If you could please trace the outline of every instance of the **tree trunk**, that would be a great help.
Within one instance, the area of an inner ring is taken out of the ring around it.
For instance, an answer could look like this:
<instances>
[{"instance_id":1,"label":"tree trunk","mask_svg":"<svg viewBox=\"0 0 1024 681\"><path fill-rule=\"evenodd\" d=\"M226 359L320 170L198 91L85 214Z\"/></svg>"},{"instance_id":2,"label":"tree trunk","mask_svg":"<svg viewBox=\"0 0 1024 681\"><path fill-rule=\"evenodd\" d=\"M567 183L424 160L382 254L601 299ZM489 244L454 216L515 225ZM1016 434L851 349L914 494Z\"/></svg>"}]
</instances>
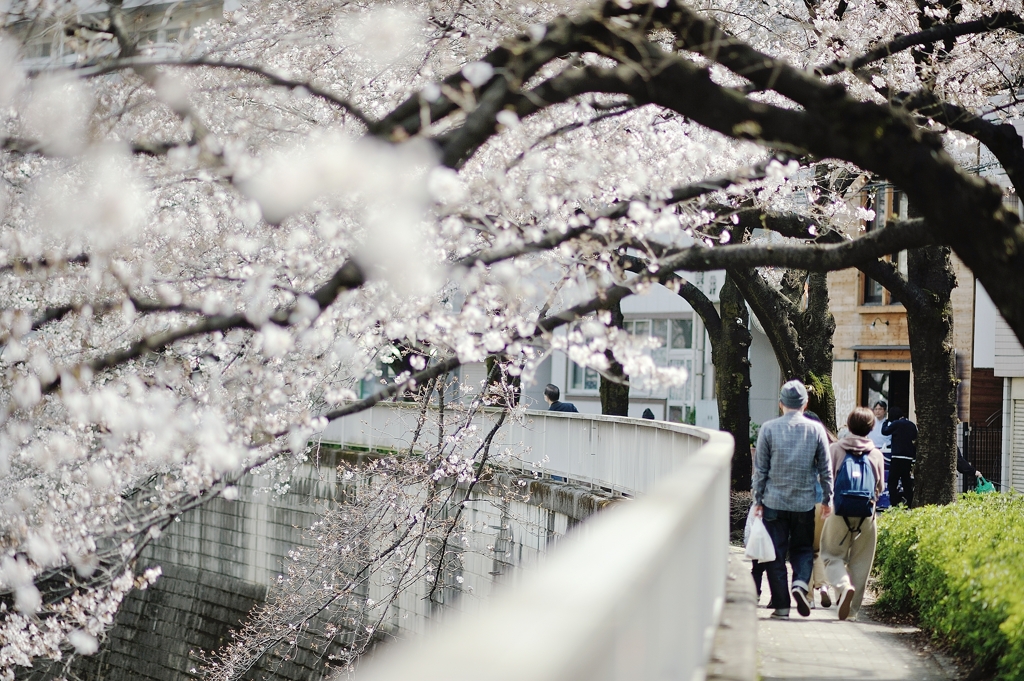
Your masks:
<instances>
[{"instance_id":1,"label":"tree trunk","mask_svg":"<svg viewBox=\"0 0 1024 681\"><path fill-rule=\"evenodd\" d=\"M746 491L750 490L752 467L749 443L750 418L749 413L750 366L749 359L750 336L746 304L732 277L727 275L720 294L721 314L701 290L684 280L680 282L679 295L685 299L702 319L710 340L715 370L719 427L734 436L731 485L734 491Z\"/></svg>"},{"instance_id":2,"label":"tree trunk","mask_svg":"<svg viewBox=\"0 0 1024 681\"><path fill-rule=\"evenodd\" d=\"M735 440L735 447L732 461L731 482L733 491L749 491L751 484L752 465L749 442L750 414L749 409L750 371L749 350L752 339L748 326L749 321L746 303L731 276L727 275L720 292L721 328L717 339L712 338L712 360L715 370L719 419L719 428L732 434Z\"/></svg>"},{"instance_id":3,"label":"tree trunk","mask_svg":"<svg viewBox=\"0 0 1024 681\"><path fill-rule=\"evenodd\" d=\"M600 377L599 391L603 415L628 416L629 398L629 391L628 378L624 373L622 365L616 361L610 350L605 353L611 363L607 372L609 376L616 380L611 380L604 375ZM621 309L621 301L617 300L610 310L612 318L611 325L616 328L624 329L624 319Z\"/></svg>"},{"instance_id":4,"label":"tree trunk","mask_svg":"<svg viewBox=\"0 0 1024 681\"><path fill-rule=\"evenodd\" d=\"M956 461L957 385L953 332L953 316L950 294L956 283L948 247L929 246L908 251L908 271L910 283L918 287L929 300L929 305L907 305L907 315L914 381L914 393L918 434L913 506L950 503L955 500Z\"/></svg>"},{"instance_id":5,"label":"tree trunk","mask_svg":"<svg viewBox=\"0 0 1024 681\"><path fill-rule=\"evenodd\" d=\"M809 398L808 409L818 415L827 429L833 433L837 433L837 422L835 396L832 382L833 360L833 338L836 326L834 318L830 311L826 273L810 273L808 280L808 298L807 309L801 313L799 324L799 336L806 368L803 378L809 389Z\"/></svg>"},{"instance_id":6,"label":"tree trunk","mask_svg":"<svg viewBox=\"0 0 1024 681\"><path fill-rule=\"evenodd\" d=\"M832 378L834 319L830 311L827 287L827 275L815 273L808 280L806 275L785 278L783 289L774 288L757 270L729 270L767 335L783 374L784 381L799 378L808 386L809 400L808 409L815 412L830 431L836 431L835 400ZM796 282L809 280L807 308L801 312L801 296Z\"/></svg>"}]
</instances>

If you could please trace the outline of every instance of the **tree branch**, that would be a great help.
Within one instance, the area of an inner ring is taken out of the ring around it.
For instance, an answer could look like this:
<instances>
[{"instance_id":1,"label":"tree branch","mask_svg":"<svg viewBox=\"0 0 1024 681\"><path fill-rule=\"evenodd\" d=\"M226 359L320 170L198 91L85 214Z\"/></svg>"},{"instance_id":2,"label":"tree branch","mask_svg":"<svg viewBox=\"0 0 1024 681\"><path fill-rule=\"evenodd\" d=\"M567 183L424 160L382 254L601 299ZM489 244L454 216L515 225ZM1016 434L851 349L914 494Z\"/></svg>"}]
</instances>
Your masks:
<instances>
[{"instance_id":1,"label":"tree branch","mask_svg":"<svg viewBox=\"0 0 1024 681\"><path fill-rule=\"evenodd\" d=\"M984 119L961 107L941 100L931 91L922 90L903 99L900 103L903 107L916 113L921 116L933 119L951 128L971 136L987 147L999 161L1019 195L1024 195L1024 140L1011 123L999 123Z\"/></svg>"},{"instance_id":2,"label":"tree branch","mask_svg":"<svg viewBox=\"0 0 1024 681\"><path fill-rule=\"evenodd\" d=\"M838 243L814 244L780 244L750 243L709 248L698 246L668 254L657 262L657 267L672 270L700 271L771 266L818 272L845 269L882 256L935 242L934 237L923 220L916 219L892 224L884 229L871 232L859 238Z\"/></svg>"},{"instance_id":3,"label":"tree branch","mask_svg":"<svg viewBox=\"0 0 1024 681\"><path fill-rule=\"evenodd\" d=\"M618 219L627 216L631 203L635 201L650 205L671 205L694 199L712 193L726 189L737 184L759 180L766 177L767 168L773 163L786 162L790 159L787 154L777 154L757 164L752 168L686 185L672 189L668 197L658 198L647 195L614 203L587 217L591 224L570 228L563 232L556 231L550 232L538 241L523 245L487 251L465 257L456 262L459 266L470 267L479 263L487 265L529 253L549 250L589 232L593 222L601 218Z\"/></svg>"},{"instance_id":4,"label":"tree branch","mask_svg":"<svg viewBox=\"0 0 1024 681\"><path fill-rule=\"evenodd\" d=\"M122 349L102 355L82 364L71 374L80 373L83 368L95 373L115 367L152 352L158 352L178 341L186 338L237 329L257 329L244 314L210 316L194 324L143 338ZM330 305L342 292L363 286L365 276L360 268L353 261L346 261L335 273L330 280L314 291L310 296L322 310ZM292 315L296 308L293 304L277 310L267 321L282 326L288 326L294 323ZM61 386L62 376L57 378L43 386L43 394L51 393Z\"/></svg>"},{"instance_id":5,"label":"tree branch","mask_svg":"<svg viewBox=\"0 0 1024 681\"><path fill-rule=\"evenodd\" d=\"M814 72L819 76L830 76L846 71L855 71L875 62L912 47L951 39L966 35L991 32L1003 28L1019 33L1024 33L1024 21L1015 12L996 12L973 21L956 24L943 24L912 34L899 36L872 49L860 56L844 60L836 60L828 64L815 68Z\"/></svg>"},{"instance_id":6,"label":"tree branch","mask_svg":"<svg viewBox=\"0 0 1024 681\"><path fill-rule=\"evenodd\" d=\"M344 110L358 120L371 132L376 129L377 124L352 103L308 82L286 78L261 67L239 62L216 61L202 58L189 60L129 58L113 61L102 65L82 69L77 72L80 77L89 78L104 75L126 69L136 70L157 67L201 67L239 71L261 77L273 85L292 90L303 89L315 97Z\"/></svg>"}]
</instances>

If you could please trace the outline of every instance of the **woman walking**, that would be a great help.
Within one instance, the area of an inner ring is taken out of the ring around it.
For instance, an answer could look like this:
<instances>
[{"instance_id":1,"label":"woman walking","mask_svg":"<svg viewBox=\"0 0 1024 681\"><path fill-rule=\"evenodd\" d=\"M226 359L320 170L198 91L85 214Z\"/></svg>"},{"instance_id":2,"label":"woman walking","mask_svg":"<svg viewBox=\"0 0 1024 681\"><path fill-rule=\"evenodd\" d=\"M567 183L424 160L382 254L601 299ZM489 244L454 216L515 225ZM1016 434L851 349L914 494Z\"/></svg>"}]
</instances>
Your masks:
<instances>
[{"instance_id":1,"label":"woman walking","mask_svg":"<svg viewBox=\"0 0 1024 681\"><path fill-rule=\"evenodd\" d=\"M884 458L869 437L875 422L874 414L865 407L857 407L850 414L847 421L849 434L830 446L830 455L834 484L833 514L825 520L821 537L821 555L826 577L833 587L837 596L839 620L856 617L861 605L868 576L872 566L876 543L875 504L884 487Z\"/></svg>"}]
</instances>

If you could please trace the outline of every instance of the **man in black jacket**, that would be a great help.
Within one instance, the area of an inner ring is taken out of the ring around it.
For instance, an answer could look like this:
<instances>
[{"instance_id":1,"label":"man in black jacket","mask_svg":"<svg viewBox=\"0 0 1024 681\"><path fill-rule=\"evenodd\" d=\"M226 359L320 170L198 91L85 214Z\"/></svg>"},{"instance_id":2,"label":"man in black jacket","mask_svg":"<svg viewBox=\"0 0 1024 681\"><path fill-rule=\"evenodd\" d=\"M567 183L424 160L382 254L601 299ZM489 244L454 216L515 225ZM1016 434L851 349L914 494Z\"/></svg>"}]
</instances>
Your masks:
<instances>
[{"instance_id":1,"label":"man in black jacket","mask_svg":"<svg viewBox=\"0 0 1024 681\"><path fill-rule=\"evenodd\" d=\"M891 437L891 462L888 482L891 505L894 506L905 501L908 506L912 506L914 484L912 476L912 470L916 455L916 442L918 430L915 424L905 418L898 407L890 407L889 418L882 423L881 434ZM899 489L902 482L902 490Z\"/></svg>"},{"instance_id":2,"label":"man in black jacket","mask_svg":"<svg viewBox=\"0 0 1024 681\"><path fill-rule=\"evenodd\" d=\"M544 395L545 399L549 405L548 411L578 413L578 410L574 404L566 402L559 402L560 392L558 387L553 384L548 384L544 390Z\"/></svg>"}]
</instances>

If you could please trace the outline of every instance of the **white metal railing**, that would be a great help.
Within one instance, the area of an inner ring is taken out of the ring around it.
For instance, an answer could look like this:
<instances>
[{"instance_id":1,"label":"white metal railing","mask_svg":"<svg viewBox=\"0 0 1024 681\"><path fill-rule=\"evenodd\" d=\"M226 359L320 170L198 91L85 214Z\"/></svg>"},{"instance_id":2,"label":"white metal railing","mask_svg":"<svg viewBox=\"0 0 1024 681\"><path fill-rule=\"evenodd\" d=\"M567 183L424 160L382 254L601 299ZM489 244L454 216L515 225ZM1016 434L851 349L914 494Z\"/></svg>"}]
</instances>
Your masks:
<instances>
[{"instance_id":1,"label":"white metal railing","mask_svg":"<svg viewBox=\"0 0 1024 681\"><path fill-rule=\"evenodd\" d=\"M639 500L606 511L586 522L587 531L567 539L536 569L493 597L480 612L453 616L426 635L406 642L384 646L364 662L356 677L361 681L449 681L460 677L483 681L650 680L702 681L723 602L728 551L729 480L732 440L728 434L674 424L610 417L530 413L527 424L510 427L506 440L527 443L547 456L544 471L643 495ZM402 446L398 425L402 411L389 406L353 420L331 424L324 432L324 440L371 446ZM365 440L352 441L361 432Z\"/></svg>"},{"instance_id":2,"label":"white metal railing","mask_svg":"<svg viewBox=\"0 0 1024 681\"><path fill-rule=\"evenodd\" d=\"M526 411L523 422L507 422L495 440L495 447L510 447L520 460L511 464L525 470L542 472L632 495L648 492L655 483L680 466L705 444L713 431L688 425L631 418L538 411ZM362 446L369 448L409 448L419 411L415 404L381 403L368 410L332 421L319 436L321 442ZM490 409L478 413L473 422L481 434L493 425L498 412ZM433 418L427 418L420 433L421 442L436 441L437 425ZM453 411L450 421L458 418Z\"/></svg>"}]
</instances>

